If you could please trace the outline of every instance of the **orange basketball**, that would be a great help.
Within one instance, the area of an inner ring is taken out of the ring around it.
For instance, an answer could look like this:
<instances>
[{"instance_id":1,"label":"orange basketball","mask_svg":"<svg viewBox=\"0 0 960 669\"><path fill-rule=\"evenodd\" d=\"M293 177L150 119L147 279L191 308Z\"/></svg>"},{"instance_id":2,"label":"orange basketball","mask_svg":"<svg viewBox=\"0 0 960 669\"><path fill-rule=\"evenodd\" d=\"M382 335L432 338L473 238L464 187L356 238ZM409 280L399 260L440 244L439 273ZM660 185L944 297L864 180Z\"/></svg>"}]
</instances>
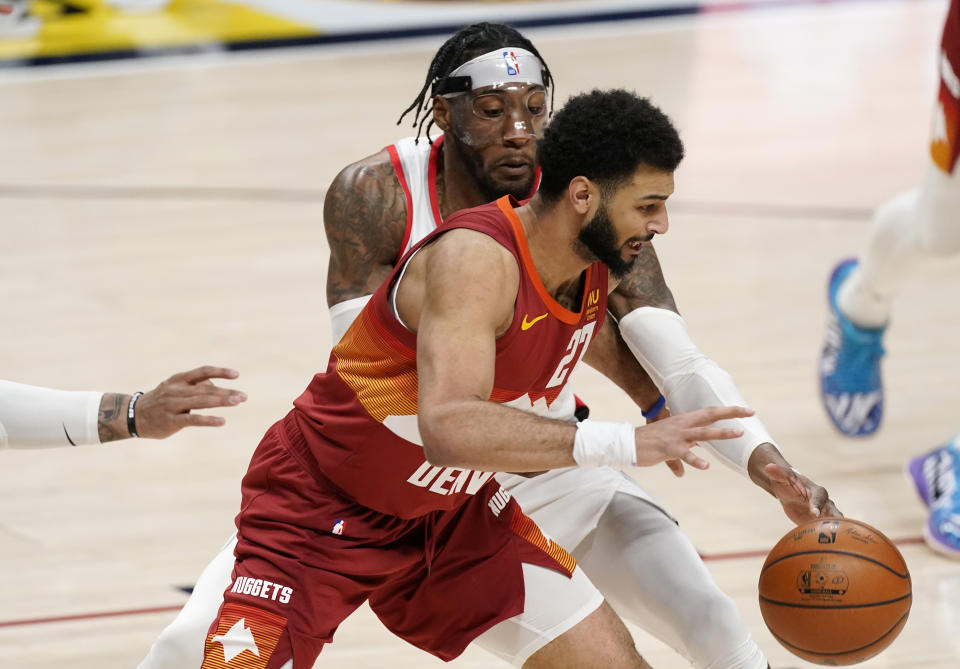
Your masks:
<instances>
[{"instance_id":1,"label":"orange basketball","mask_svg":"<svg viewBox=\"0 0 960 669\"><path fill-rule=\"evenodd\" d=\"M904 559L894 544L875 528L852 519L826 519L811 522L795 527L773 547L765 561L759 578L759 604L765 623L776 639L792 653L808 661L824 665L847 665L861 662L881 652L896 638L906 622L912 601L911 579Z\"/></svg>"}]
</instances>

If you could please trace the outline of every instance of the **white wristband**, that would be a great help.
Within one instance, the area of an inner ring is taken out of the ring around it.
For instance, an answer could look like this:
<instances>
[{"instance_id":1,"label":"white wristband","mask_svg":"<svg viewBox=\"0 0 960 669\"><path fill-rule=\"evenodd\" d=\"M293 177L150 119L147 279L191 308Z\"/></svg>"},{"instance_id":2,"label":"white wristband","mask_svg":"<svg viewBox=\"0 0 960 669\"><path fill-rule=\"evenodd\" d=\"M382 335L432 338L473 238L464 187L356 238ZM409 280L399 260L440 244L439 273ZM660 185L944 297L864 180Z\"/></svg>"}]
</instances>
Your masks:
<instances>
[{"instance_id":1,"label":"white wristband","mask_svg":"<svg viewBox=\"0 0 960 669\"><path fill-rule=\"evenodd\" d=\"M596 421L587 419L578 423L573 450L573 458L580 467L594 467L605 466L617 469L622 469L636 465L636 449L635 428L633 424Z\"/></svg>"}]
</instances>

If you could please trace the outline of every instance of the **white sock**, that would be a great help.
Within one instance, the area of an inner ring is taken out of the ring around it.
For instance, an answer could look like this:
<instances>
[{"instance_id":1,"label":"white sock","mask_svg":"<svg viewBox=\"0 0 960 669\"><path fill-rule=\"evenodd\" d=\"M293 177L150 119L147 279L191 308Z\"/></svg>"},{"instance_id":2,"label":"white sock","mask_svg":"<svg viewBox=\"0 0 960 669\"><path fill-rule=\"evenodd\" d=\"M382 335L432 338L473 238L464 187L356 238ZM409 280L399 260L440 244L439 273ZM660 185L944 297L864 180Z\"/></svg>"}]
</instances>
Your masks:
<instances>
[{"instance_id":1,"label":"white sock","mask_svg":"<svg viewBox=\"0 0 960 669\"><path fill-rule=\"evenodd\" d=\"M837 303L840 311L852 322L859 327L873 329L883 327L889 320L891 300L909 266L918 253L917 226L919 191L913 190L896 196L877 209L873 216L871 237L866 255L861 260L859 265L847 278L838 290Z\"/></svg>"}]
</instances>

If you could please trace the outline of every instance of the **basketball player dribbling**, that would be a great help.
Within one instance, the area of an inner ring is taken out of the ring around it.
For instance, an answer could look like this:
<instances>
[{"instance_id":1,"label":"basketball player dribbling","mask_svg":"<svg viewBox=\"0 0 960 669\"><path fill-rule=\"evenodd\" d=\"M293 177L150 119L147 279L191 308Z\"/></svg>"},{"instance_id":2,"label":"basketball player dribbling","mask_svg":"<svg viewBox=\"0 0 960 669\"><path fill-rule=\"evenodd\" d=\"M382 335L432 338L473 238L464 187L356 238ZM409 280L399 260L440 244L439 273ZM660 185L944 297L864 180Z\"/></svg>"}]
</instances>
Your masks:
<instances>
[{"instance_id":1,"label":"basketball player dribbling","mask_svg":"<svg viewBox=\"0 0 960 669\"><path fill-rule=\"evenodd\" d=\"M621 621L567 552L547 538L491 473L498 471L537 472L571 466L648 466L673 458L702 469L708 464L691 450L698 441L739 437L743 431L711 424L753 414L742 407L714 407L670 417L638 428L629 423L556 420L549 413L581 356L621 384L630 377L605 359L610 349L590 347L593 337L602 338L607 295L653 234L667 232L665 200L673 193L673 172L682 157L682 143L668 119L647 101L624 91L596 92L570 99L541 139L541 188L525 206L508 195L488 205L460 211L406 253L333 348L326 373L316 374L289 414L266 431L243 480L232 581L205 642L202 669L224 669L244 654L242 666L263 669L310 669L340 623L365 601L392 633L446 661L455 658L477 637L489 636L516 665L557 669L596 666L647 668ZM597 155L591 148L616 130L628 141Z\"/></svg>"},{"instance_id":2,"label":"basketball player dribbling","mask_svg":"<svg viewBox=\"0 0 960 669\"><path fill-rule=\"evenodd\" d=\"M881 425L884 397L880 366L883 351L882 340L890 315L892 298L911 265L934 256L945 257L960 255L960 71L960 0L950 0L937 61L940 77L937 101L934 111L929 163L921 186L892 198L875 211L867 252L862 259L847 259L837 264L827 286L831 318L820 361L821 395L825 409L838 430L848 436L872 435ZM960 557L960 433L944 445L910 460L907 468L920 496L931 511L924 532L927 543L938 552L956 558Z\"/></svg>"},{"instance_id":3,"label":"basketball player dribbling","mask_svg":"<svg viewBox=\"0 0 960 669\"><path fill-rule=\"evenodd\" d=\"M527 197L535 185L536 141L546 117L550 74L532 44L509 26L481 24L467 27L445 43L435 57L420 95L408 111L434 104L420 124L436 122L446 134L430 142L409 138L346 168L331 187L325 207L325 222L331 249L328 292L335 341L339 339L402 254L457 209L478 205L504 195ZM697 667L760 669L768 664L743 625L732 602L716 587L692 546L674 522L631 478L611 468L566 468L531 477L498 475L499 481L555 542L570 550L620 615L662 638ZM610 310L620 318L620 331L658 380L673 410L744 403L728 375L696 350L663 282L653 248L645 244L631 270L610 297ZM744 436L714 445L723 459L779 498L790 518L798 522L838 513L825 490L790 469L757 419L737 419ZM141 669L192 665L177 661L196 656L231 578L234 542L230 542L207 568L182 613L161 635ZM652 419L663 406L657 391L618 336L604 340L620 357L617 366L633 373L624 388ZM572 420L575 400L566 388L552 404L552 414ZM477 643L514 663L517 659L487 634ZM496 80L484 67L491 62L505 63ZM539 312L520 323L533 331ZM615 335L616 322L599 331ZM505 80L511 67L519 74ZM432 84L434 96L425 97Z\"/></svg>"}]
</instances>

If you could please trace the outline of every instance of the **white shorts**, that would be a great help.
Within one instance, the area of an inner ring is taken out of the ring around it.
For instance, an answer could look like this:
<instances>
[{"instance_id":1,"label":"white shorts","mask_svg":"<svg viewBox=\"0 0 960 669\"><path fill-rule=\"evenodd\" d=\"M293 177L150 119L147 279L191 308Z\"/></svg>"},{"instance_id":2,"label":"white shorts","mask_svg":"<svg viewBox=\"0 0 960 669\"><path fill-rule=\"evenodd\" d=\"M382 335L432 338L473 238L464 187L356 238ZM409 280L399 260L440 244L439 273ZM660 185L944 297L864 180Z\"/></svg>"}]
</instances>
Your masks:
<instances>
[{"instance_id":1,"label":"white shorts","mask_svg":"<svg viewBox=\"0 0 960 669\"><path fill-rule=\"evenodd\" d=\"M607 467L591 468L571 467L549 471L534 477L526 477L514 474L497 474L496 479L518 502L526 515L530 516L548 536L572 553L588 534L593 531L616 493L621 492L647 502L673 521L672 516L631 478L622 472Z\"/></svg>"},{"instance_id":2,"label":"white shorts","mask_svg":"<svg viewBox=\"0 0 960 669\"><path fill-rule=\"evenodd\" d=\"M570 579L555 571L534 565L523 564L525 599L524 612L496 625L476 638L473 643L515 666L521 667L531 655L587 617L603 603L604 598L579 566Z\"/></svg>"}]
</instances>

